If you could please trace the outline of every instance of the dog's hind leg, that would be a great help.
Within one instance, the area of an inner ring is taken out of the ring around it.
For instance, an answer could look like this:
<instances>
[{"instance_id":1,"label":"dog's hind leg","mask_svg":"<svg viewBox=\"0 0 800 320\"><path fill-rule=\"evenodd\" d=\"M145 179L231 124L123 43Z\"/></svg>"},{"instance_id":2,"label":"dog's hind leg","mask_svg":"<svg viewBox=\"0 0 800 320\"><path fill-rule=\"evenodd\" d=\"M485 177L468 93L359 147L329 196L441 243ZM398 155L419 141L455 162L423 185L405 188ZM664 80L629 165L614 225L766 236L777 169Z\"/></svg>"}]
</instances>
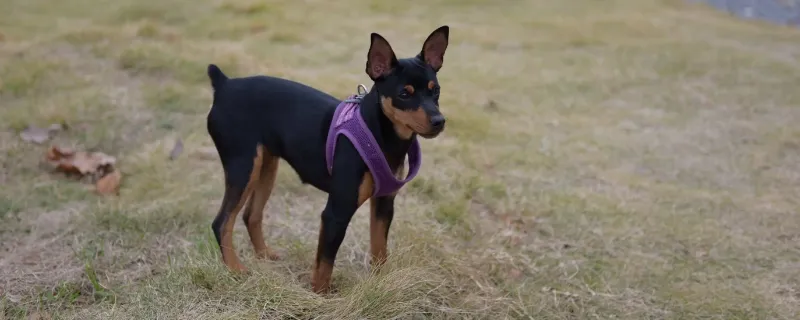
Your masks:
<instances>
[{"instance_id":1,"label":"dog's hind leg","mask_svg":"<svg viewBox=\"0 0 800 320\"><path fill-rule=\"evenodd\" d=\"M241 209L252 192L260 177L264 154L264 149L262 145L257 145L254 157L240 156L227 159L223 162L225 174L226 189L220 209L212 224L212 228L220 248L223 261L230 270L240 272L246 271L237 256L233 242L232 235L236 216Z\"/></svg>"},{"instance_id":2,"label":"dog's hind leg","mask_svg":"<svg viewBox=\"0 0 800 320\"><path fill-rule=\"evenodd\" d=\"M243 219L248 231L249 236L255 252L256 257L260 259L267 258L271 260L278 260L280 257L264 240L262 224L265 206L269 199L275 182L279 161L278 157L270 155L268 151L265 150L259 180L254 184L253 193L243 214Z\"/></svg>"}]
</instances>

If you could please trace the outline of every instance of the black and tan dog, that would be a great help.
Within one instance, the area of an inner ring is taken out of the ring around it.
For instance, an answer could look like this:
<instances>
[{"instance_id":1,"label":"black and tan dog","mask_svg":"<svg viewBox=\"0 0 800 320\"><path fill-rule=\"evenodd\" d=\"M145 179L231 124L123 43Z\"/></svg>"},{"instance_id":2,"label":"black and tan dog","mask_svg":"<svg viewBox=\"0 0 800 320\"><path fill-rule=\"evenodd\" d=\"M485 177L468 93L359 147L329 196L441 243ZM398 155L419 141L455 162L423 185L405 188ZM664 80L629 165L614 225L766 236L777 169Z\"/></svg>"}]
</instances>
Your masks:
<instances>
[{"instance_id":1,"label":"black and tan dog","mask_svg":"<svg viewBox=\"0 0 800 320\"><path fill-rule=\"evenodd\" d=\"M316 259L312 272L312 287L315 292L326 292L329 288L334 261L352 216L367 199L371 199L370 233L372 265L378 268L387 257L387 237L394 213L395 192L375 197L372 191L376 186L366 163L350 140L342 138L335 141L336 153L330 172L326 164L326 142L335 110L342 101L317 89L289 80L266 76L229 78L216 66L212 64L207 69L214 92L212 106L207 119L207 128L218 152L224 169L225 191L221 206L212 226L225 263L230 270L242 272L246 270L238 258L231 238L237 214L244 206L243 218L257 258L279 259L278 254L266 244L262 232L263 210L273 188L280 159L284 159L294 170L304 184L310 184L328 194L327 204L322 212ZM405 157L418 135L430 139L443 132L445 119L438 109L439 85L436 74L442 66L449 35L449 26L442 26L431 33L425 41L419 54L411 58L397 59L389 43L380 35L372 33L366 64L366 72L375 84L360 100L360 115L383 153L386 162L395 175L400 175L404 168Z\"/></svg>"}]
</instances>

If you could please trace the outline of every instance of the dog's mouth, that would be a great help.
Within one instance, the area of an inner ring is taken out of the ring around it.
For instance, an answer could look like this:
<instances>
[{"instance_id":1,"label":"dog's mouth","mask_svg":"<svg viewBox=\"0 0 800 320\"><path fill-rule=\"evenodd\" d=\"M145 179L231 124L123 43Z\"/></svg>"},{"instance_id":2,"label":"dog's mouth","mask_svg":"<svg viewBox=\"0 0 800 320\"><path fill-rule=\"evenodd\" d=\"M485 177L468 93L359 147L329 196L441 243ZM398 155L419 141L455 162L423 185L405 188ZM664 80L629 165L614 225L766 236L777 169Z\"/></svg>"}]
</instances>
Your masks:
<instances>
[{"instance_id":1,"label":"dog's mouth","mask_svg":"<svg viewBox=\"0 0 800 320\"><path fill-rule=\"evenodd\" d=\"M432 139L437 137L443 130L440 130L431 132L424 133L420 133L418 132L417 134L426 139Z\"/></svg>"},{"instance_id":2,"label":"dog's mouth","mask_svg":"<svg viewBox=\"0 0 800 320\"><path fill-rule=\"evenodd\" d=\"M444 131L444 127L438 130L433 130L425 132L424 127L416 124L406 124L406 127L413 132L422 137L426 139L432 139L436 137L442 132Z\"/></svg>"},{"instance_id":3,"label":"dog's mouth","mask_svg":"<svg viewBox=\"0 0 800 320\"><path fill-rule=\"evenodd\" d=\"M437 132L433 133L425 134L421 134L419 135L426 139L432 139L437 137L440 133L441 132Z\"/></svg>"}]
</instances>

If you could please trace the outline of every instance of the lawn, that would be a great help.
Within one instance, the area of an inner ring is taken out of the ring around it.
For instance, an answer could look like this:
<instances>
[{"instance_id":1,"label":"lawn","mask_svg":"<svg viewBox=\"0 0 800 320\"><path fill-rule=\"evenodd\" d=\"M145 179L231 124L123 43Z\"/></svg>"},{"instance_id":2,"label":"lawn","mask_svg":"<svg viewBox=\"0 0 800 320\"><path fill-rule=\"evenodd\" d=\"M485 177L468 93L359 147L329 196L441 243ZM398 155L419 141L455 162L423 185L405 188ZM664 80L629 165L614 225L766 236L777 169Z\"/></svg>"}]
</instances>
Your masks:
<instances>
[{"instance_id":1,"label":"lawn","mask_svg":"<svg viewBox=\"0 0 800 320\"><path fill-rule=\"evenodd\" d=\"M800 30L732 17L709 8L677 0L474 1L436 0L416 4L394 1L118 0L2 0L0 8L0 318L71 319L799 319L800 314ZM276 262L255 260L243 223L238 220L234 237L240 257L253 273L238 278L224 269L210 227L223 195L223 173L204 124L212 96L205 66L215 62L230 76L267 74L304 82L344 99L369 79L363 69L371 31L383 34L402 58L417 53L430 31L443 24L450 25L450 43L439 78L442 87L441 106L449 127L436 139L422 141L423 165L417 178L400 193L389 240L390 255L384 274L369 274L369 206L361 207L350 226L333 274L335 293L323 297L310 292L309 278L325 194L301 183L288 165L281 166L264 222L265 237L284 257ZM54 173L42 163L50 144L101 151L115 157L123 178L118 195L97 195L89 184ZM19 135L29 125L44 127L62 122L68 127L43 144L25 142ZM173 161L169 157L177 140L184 149Z\"/></svg>"}]
</instances>

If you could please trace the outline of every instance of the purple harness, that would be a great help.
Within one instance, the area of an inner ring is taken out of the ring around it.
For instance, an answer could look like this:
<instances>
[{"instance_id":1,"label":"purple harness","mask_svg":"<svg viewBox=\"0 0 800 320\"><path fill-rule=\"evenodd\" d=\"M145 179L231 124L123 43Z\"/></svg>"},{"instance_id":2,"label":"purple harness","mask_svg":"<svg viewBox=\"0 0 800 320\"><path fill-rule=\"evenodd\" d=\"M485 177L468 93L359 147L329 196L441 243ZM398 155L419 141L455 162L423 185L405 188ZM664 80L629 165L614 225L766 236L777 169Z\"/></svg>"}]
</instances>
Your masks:
<instances>
[{"instance_id":1,"label":"purple harness","mask_svg":"<svg viewBox=\"0 0 800 320\"><path fill-rule=\"evenodd\" d=\"M360 102L364 95L354 95L349 97L337 106L329 131L326 144L326 160L329 173L332 174L334 153L338 136L343 135L351 141L367 166L373 178L373 197L389 195L397 191L405 184L415 177L421 165L421 150L418 140L414 139L408 152L409 170L407 177L403 180L398 180L390 168L381 149L363 119L360 112Z\"/></svg>"}]
</instances>

